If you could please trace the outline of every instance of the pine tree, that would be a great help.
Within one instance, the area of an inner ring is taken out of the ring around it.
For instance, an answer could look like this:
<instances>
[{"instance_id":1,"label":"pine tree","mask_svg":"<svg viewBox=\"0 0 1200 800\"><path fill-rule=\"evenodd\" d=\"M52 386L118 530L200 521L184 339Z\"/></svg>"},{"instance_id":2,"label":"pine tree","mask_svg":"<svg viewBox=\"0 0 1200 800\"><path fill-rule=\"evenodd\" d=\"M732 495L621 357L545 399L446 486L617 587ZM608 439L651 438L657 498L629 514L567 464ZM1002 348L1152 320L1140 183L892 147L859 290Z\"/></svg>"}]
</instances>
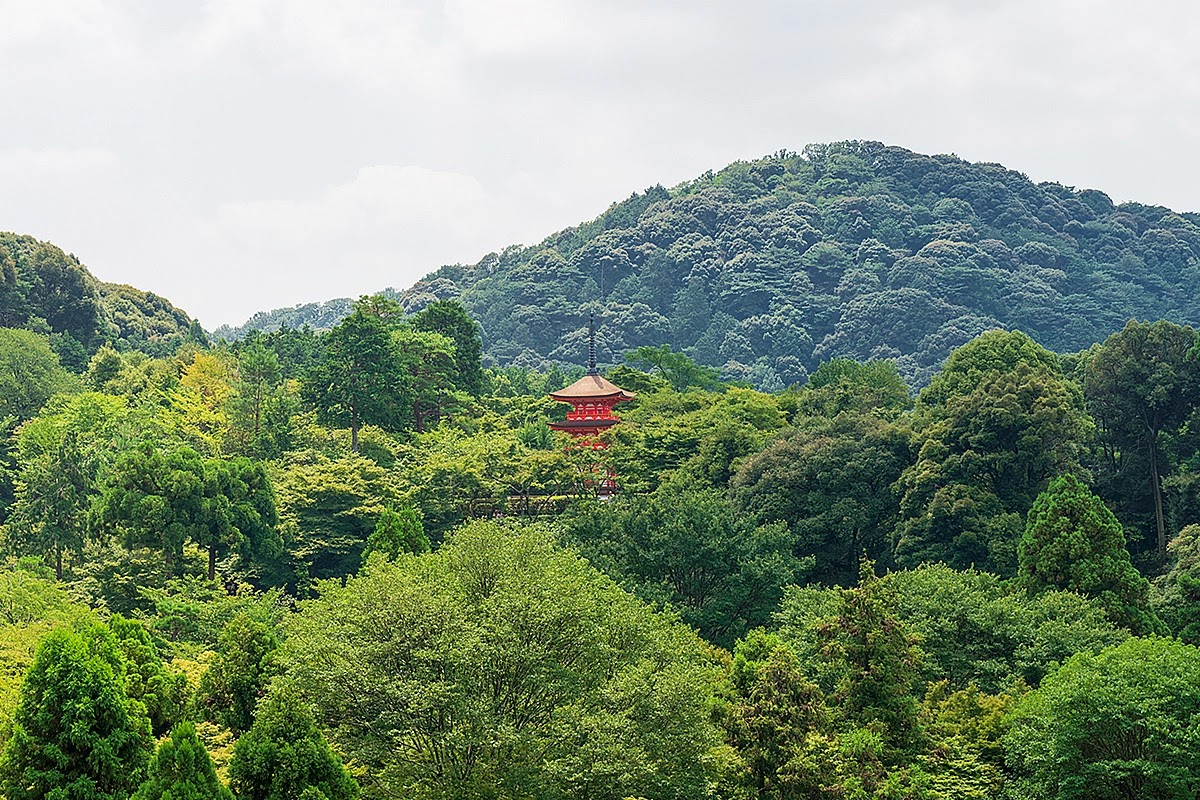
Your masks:
<instances>
[{"instance_id":1,"label":"pine tree","mask_svg":"<svg viewBox=\"0 0 1200 800\"><path fill-rule=\"evenodd\" d=\"M231 786L239 800L354 800L359 796L359 785L348 773L317 727L309 706L287 684L278 684L261 706L253 726L235 745L229 771Z\"/></svg>"},{"instance_id":2,"label":"pine tree","mask_svg":"<svg viewBox=\"0 0 1200 800\"><path fill-rule=\"evenodd\" d=\"M1148 605L1149 583L1131 563L1122 526L1105 504L1073 475L1067 474L1055 479L1033 504L1019 548L1020 575L1022 580L1032 592L1047 588L1067 589L1099 601L1115 624L1130 628L1135 634L1157 632L1161 625Z\"/></svg>"},{"instance_id":3,"label":"pine tree","mask_svg":"<svg viewBox=\"0 0 1200 800\"><path fill-rule=\"evenodd\" d=\"M161 744L150 765L148 778L130 800L234 800L230 790L220 783L208 753L198 736L194 723L183 722L173 728L170 737Z\"/></svg>"},{"instance_id":4,"label":"pine tree","mask_svg":"<svg viewBox=\"0 0 1200 800\"><path fill-rule=\"evenodd\" d=\"M169 672L143 623L114 614L109 621L109 627L116 638L118 646L126 662L126 686L129 697L144 704L156 736L164 734L182 717L189 693L186 675Z\"/></svg>"},{"instance_id":5,"label":"pine tree","mask_svg":"<svg viewBox=\"0 0 1200 800\"><path fill-rule=\"evenodd\" d=\"M2 794L9 800L125 800L143 779L153 746L149 722L142 703L128 698L125 687L125 667L112 633L97 624L79 633L63 629L49 634L39 648L34 663L24 679L3 764Z\"/></svg>"}]
</instances>

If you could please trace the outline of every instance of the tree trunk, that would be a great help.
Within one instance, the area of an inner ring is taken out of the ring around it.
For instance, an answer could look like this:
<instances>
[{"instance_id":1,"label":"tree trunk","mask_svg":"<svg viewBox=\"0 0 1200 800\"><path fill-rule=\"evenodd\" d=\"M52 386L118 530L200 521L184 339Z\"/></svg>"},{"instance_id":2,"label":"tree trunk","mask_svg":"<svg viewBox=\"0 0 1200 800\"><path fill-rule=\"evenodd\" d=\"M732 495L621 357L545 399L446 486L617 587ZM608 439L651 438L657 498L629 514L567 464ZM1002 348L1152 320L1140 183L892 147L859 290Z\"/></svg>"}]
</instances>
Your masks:
<instances>
[{"instance_id":1,"label":"tree trunk","mask_svg":"<svg viewBox=\"0 0 1200 800\"><path fill-rule=\"evenodd\" d=\"M358 415L356 407L351 407L351 449L352 453L358 453L358 444L359 422Z\"/></svg>"},{"instance_id":2,"label":"tree trunk","mask_svg":"<svg viewBox=\"0 0 1200 800\"><path fill-rule=\"evenodd\" d=\"M56 579L61 582L63 573L62 562L62 546L60 540L56 539L55 542L55 559Z\"/></svg>"},{"instance_id":3,"label":"tree trunk","mask_svg":"<svg viewBox=\"0 0 1200 800\"><path fill-rule=\"evenodd\" d=\"M208 555L208 580L211 582L215 580L216 543L210 545Z\"/></svg>"},{"instance_id":4,"label":"tree trunk","mask_svg":"<svg viewBox=\"0 0 1200 800\"><path fill-rule=\"evenodd\" d=\"M1150 445L1150 454L1154 501L1157 539L1156 543L1158 555L1164 558L1166 554L1166 532L1160 479L1157 461L1157 432L1151 434Z\"/></svg>"}]
</instances>

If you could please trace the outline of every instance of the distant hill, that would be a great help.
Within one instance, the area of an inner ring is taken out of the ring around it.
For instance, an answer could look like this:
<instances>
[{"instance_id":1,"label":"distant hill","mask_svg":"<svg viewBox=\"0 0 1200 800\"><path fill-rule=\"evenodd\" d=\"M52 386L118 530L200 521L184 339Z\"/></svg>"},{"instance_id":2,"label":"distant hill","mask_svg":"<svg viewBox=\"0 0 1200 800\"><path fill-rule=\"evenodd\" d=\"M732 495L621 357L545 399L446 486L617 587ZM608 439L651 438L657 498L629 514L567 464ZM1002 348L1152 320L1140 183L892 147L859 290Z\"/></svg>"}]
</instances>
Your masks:
<instances>
[{"instance_id":1,"label":"distant hill","mask_svg":"<svg viewBox=\"0 0 1200 800\"><path fill-rule=\"evenodd\" d=\"M136 349L157 356L173 353L185 341L206 342L206 337L199 324L164 298L125 285L104 283L96 279L73 254L67 254L55 245L24 235L0 232L0 327L25 328L49 335L51 343L66 366L79 370L102 344L109 343L120 349Z\"/></svg>"},{"instance_id":2,"label":"distant hill","mask_svg":"<svg viewBox=\"0 0 1200 800\"><path fill-rule=\"evenodd\" d=\"M658 185L614 205L593 221L554 234L538 245L490 254L474 265L443 266L399 295L406 308L415 311L434 298L458 297L482 324L486 352L496 364L578 363L583 357L587 311L597 312L602 356L611 363L639 345L668 343L701 361L768 389L800 381L822 361L836 356L895 359L907 380L922 385L952 349L989 328L1019 328L1058 352L1077 351L1101 340L1133 317L1200 324L1200 215L1134 203L1115 204L1101 191L1040 183L995 163L970 163L952 155L924 155L874 142L841 142L730 165L669 190ZM293 315L290 326L308 321Z\"/></svg>"}]
</instances>

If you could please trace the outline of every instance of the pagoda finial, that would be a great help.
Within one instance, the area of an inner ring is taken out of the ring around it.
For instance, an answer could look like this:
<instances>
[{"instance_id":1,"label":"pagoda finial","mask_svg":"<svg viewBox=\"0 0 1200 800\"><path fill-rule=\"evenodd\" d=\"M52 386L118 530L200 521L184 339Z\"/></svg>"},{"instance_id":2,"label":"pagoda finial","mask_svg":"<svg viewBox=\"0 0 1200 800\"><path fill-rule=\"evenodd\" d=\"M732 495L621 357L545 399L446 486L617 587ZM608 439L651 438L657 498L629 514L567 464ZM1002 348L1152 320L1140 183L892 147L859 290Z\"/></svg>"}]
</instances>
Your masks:
<instances>
[{"instance_id":1,"label":"pagoda finial","mask_svg":"<svg viewBox=\"0 0 1200 800\"><path fill-rule=\"evenodd\" d=\"M596 351L595 334L594 313L589 313L589 349L588 374L593 375L599 374L596 366Z\"/></svg>"}]
</instances>

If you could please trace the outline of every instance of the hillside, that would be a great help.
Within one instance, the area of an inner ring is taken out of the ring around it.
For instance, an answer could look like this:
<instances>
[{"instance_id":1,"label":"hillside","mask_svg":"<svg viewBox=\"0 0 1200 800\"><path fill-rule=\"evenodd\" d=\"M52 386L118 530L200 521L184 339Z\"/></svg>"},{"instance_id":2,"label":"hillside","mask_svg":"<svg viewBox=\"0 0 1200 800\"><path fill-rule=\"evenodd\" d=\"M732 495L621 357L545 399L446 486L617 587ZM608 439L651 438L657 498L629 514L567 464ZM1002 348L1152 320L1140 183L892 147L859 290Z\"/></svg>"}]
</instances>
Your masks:
<instances>
[{"instance_id":1,"label":"hillside","mask_svg":"<svg viewBox=\"0 0 1200 800\"><path fill-rule=\"evenodd\" d=\"M167 355L185 341L205 342L203 330L183 311L159 296L124 285L104 283L96 279L75 256L50 243L39 241L29 236L0 232L0 327L25 328L50 335L52 344L65 365L80 370L100 345L109 343L120 349L137 349L152 355Z\"/></svg>"},{"instance_id":2,"label":"hillside","mask_svg":"<svg viewBox=\"0 0 1200 800\"><path fill-rule=\"evenodd\" d=\"M483 326L486 353L498 364L578 363L589 308L599 313L601 357L616 363L628 348L665 343L767 389L802 380L819 362L837 356L894 358L906 379L922 385L951 350L989 327L1019 328L1056 352L1078 351L1121 328L1131 318L1200 322L1200 216L1136 203L1115 204L1101 191L1041 183L995 163L970 163L952 155L924 155L874 142L841 142L734 164L669 190L658 185L619 203L591 222L554 234L538 245L490 254L473 266L444 266L401 294L406 307L417 310L432 298L459 297Z\"/></svg>"}]
</instances>

